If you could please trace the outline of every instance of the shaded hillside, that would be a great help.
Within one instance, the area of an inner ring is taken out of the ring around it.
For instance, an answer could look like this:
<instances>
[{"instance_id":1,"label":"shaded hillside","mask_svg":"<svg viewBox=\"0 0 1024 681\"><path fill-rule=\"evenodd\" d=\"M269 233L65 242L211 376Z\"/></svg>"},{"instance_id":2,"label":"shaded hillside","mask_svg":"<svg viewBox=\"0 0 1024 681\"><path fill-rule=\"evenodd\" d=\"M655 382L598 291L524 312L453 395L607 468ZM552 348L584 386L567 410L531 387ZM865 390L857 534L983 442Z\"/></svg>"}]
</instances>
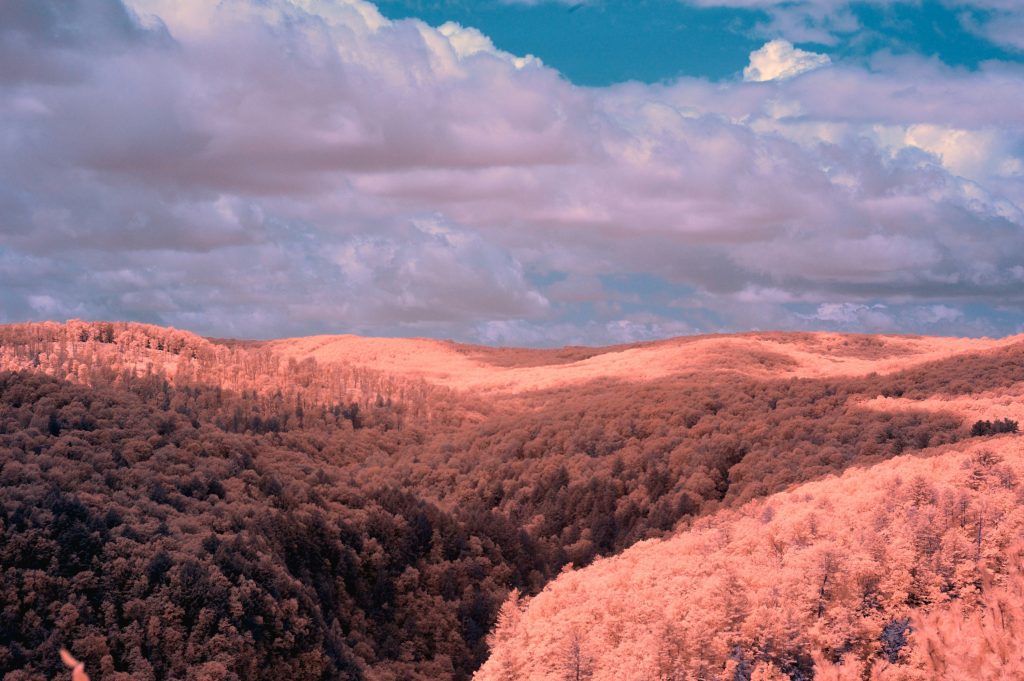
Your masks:
<instances>
[{"instance_id":1,"label":"shaded hillside","mask_svg":"<svg viewBox=\"0 0 1024 681\"><path fill-rule=\"evenodd\" d=\"M681 520L783 489L792 484L897 455L904 451L949 443L968 434L959 417L941 412L899 410L891 413L860 408L856 388L815 380L761 381L733 378L688 377L633 385L612 381L532 394L526 410L500 410L488 419L437 435L417 451L416 458L398 456L378 468L369 466L358 473L368 483L384 472L452 507L484 504L525 528L564 561L582 565L597 555L617 552L636 541L670 532Z\"/></svg>"},{"instance_id":2,"label":"shaded hillside","mask_svg":"<svg viewBox=\"0 0 1024 681\"><path fill-rule=\"evenodd\" d=\"M858 679L874 670L876 679L992 678L981 672L1010 674L1010 666L1000 670L998 653L1020 665L1016 651L1024 626L1021 616L1020 585L1001 595L995 593L1010 571L1013 585L1024 565L1019 551L1023 526L1024 440L1013 435L943 453L933 458L906 457L813 483L705 518L670 540L646 542L582 570L564 573L532 601L508 600L492 637L493 652L477 680L586 678L591 679L810 679L816 660L836 678ZM1011 603L992 612L988 592ZM974 654L973 670L954 651ZM989 608L978 617L972 611L978 605ZM935 618L919 614L935 609Z\"/></svg>"},{"instance_id":3,"label":"shaded hillside","mask_svg":"<svg viewBox=\"0 0 1024 681\"><path fill-rule=\"evenodd\" d=\"M53 679L60 669L57 648L67 646L93 670L93 679L203 678L208 679L414 679L463 678L480 663L483 637L508 583L524 583L526 572L544 570L527 537L496 517L465 513L458 519L406 491L389 486L354 488L339 463L384 448L402 448L400 431L322 425L312 434L300 431L237 435L215 427L202 409L188 417L165 406L163 390L131 392L77 386L46 377L4 372L0 377L0 659L6 681Z\"/></svg>"}]
</instances>

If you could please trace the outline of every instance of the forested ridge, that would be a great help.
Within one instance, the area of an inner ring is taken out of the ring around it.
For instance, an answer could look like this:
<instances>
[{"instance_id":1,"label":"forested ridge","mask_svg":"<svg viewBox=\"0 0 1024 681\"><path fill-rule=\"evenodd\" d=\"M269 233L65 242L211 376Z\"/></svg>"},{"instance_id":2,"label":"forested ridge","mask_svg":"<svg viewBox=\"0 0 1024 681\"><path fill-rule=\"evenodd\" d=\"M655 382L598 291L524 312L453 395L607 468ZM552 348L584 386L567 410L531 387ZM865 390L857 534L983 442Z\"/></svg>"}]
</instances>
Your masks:
<instances>
[{"instance_id":1,"label":"forested ridge","mask_svg":"<svg viewBox=\"0 0 1024 681\"><path fill-rule=\"evenodd\" d=\"M216 342L157 327L79 323L6 327L0 335L0 356L9 370L0 377L0 561L0 666L11 681L54 678L60 670L57 648L65 646L86 662L94 679L466 679L487 657L486 637L510 588L535 595L570 562L577 567L651 537L667 536L701 516L837 471L969 437L970 426L951 413L863 410L857 400L888 394L909 397L986 390L1021 380L1022 352L1017 346L888 375L841 379L760 379L733 373L697 373L634 384L618 380L487 398L386 376L365 367L282 361L256 344Z\"/></svg>"},{"instance_id":2,"label":"forested ridge","mask_svg":"<svg viewBox=\"0 0 1024 681\"><path fill-rule=\"evenodd\" d=\"M310 358L299 361L274 354L263 342L209 339L173 329L126 322L84 322L75 320L62 324L47 322L0 326L0 367L44 373L84 384L111 383L130 384L134 378L156 376L176 387L219 388L251 397L250 403L276 401L273 409L278 415L299 414L306 405L326 406L401 403L403 412L423 422L435 417L434 408L446 416L453 397L447 389L418 380L399 380L371 367L344 362L325 364Z\"/></svg>"},{"instance_id":3,"label":"forested ridge","mask_svg":"<svg viewBox=\"0 0 1024 681\"><path fill-rule=\"evenodd\" d=\"M1002 437L945 447L927 457L906 456L817 481L696 520L690 528L667 540L641 543L581 570L562 574L533 599L513 593L504 605L491 638L492 652L477 681L559 681L563 679L661 681L931 681L1024 679L1024 508L1021 482L1024 471L1024 442L1017 436Z\"/></svg>"}]
</instances>

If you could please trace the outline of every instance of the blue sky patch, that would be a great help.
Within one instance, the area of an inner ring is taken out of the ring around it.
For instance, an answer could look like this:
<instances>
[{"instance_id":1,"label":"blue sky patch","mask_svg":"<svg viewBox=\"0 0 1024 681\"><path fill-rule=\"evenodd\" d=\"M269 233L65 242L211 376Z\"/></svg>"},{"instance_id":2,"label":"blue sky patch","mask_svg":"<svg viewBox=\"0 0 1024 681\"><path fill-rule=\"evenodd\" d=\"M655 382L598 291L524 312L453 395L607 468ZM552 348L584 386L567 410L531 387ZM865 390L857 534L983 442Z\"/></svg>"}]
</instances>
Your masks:
<instances>
[{"instance_id":1,"label":"blue sky patch","mask_svg":"<svg viewBox=\"0 0 1024 681\"><path fill-rule=\"evenodd\" d=\"M377 4L382 13L392 19L414 17L436 26L449 20L479 29L501 49L518 55L533 54L577 85L600 86L631 80L654 83L686 76L721 80L736 78L747 64L749 53L774 37L787 37L771 29L769 14L760 9L717 7L696 7L674 0L603 0L573 4L560 2L514 3L491 0L383 0ZM863 60L875 53L916 54L948 64L973 69L986 60L1022 61L1024 54L995 45L967 27L991 20L992 13L977 9L953 8L932 0L916 4L853 3L849 9L859 24L855 30L833 32L834 44L793 40L797 45L840 59Z\"/></svg>"}]
</instances>

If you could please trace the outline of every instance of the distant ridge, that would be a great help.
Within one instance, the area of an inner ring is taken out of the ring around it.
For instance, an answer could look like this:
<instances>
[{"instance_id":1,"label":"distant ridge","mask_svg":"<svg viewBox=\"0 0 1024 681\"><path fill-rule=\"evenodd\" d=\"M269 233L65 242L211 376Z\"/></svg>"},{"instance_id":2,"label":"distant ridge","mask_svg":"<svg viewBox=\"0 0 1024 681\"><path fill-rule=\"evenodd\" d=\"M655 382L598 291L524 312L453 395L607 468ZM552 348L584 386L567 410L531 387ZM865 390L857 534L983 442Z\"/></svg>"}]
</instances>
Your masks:
<instances>
[{"instance_id":1,"label":"distant ridge","mask_svg":"<svg viewBox=\"0 0 1024 681\"><path fill-rule=\"evenodd\" d=\"M400 386L416 385L497 394L509 394L601 379L640 381L694 373L733 372L752 377L847 377L891 373L924 363L971 353L986 352L1024 343L1022 334L1001 339L851 334L824 332L754 332L692 336L600 347L575 346L547 349L484 346L423 338L383 338L348 335L326 335L270 340L241 340L203 337L186 331L132 322L86 322L74 320L65 323L43 322L0 326L0 368L24 366L29 357L56 350L74 355L73 349L89 347L103 356L105 347L116 347L135 370L159 370L170 376L192 376L201 367L204 379L227 380L232 387L265 389L274 385L253 385L252 373L309 361L360 377L342 381L353 399L399 398ZM211 369L214 365L233 366L230 379Z\"/></svg>"}]
</instances>

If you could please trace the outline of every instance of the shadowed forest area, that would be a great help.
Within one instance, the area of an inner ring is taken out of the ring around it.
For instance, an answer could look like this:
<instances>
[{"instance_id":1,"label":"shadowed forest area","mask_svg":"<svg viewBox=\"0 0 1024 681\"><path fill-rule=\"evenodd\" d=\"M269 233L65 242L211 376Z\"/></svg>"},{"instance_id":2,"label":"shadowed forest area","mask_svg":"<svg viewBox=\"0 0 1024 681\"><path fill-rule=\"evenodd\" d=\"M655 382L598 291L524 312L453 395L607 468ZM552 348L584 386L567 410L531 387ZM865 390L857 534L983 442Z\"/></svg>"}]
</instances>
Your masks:
<instances>
[{"instance_id":1,"label":"shadowed forest area","mask_svg":"<svg viewBox=\"0 0 1024 681\"><path fill-rule=\"evenodd\" d=\"M488 656L487 637L510 590L535 595L570 563L578 568L646 539L667 536L706 515L839 471L971 437L971 426L950 412L864 410L858 402L884 394L911 398L989 390L1024 380L1024 351L1019 346L917 366L901 373L856 378L763 380L732 372L702 372L644 382L602 381L507 396L479 396L392 377L365 367L280 360L259 344L215 342L156 326L81 324L8 326L0 332L0 356L8 369L0 377L0 657L5 681L52 680L62 669L57 651L64 646L85 663L93 679L468 679ZM587 352L575 349L544 361L573 361Z\"/></svg>"}]
</instances>

